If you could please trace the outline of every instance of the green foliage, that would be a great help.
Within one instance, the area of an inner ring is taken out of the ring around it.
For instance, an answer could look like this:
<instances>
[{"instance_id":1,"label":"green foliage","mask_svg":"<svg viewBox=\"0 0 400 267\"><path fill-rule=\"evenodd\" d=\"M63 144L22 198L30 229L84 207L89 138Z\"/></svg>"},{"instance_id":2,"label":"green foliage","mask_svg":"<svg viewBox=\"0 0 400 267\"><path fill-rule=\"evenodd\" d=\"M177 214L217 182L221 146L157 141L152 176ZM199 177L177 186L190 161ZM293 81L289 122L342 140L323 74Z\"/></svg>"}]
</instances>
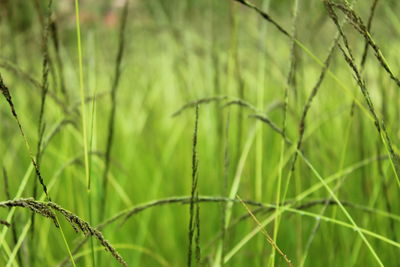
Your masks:
<instances>
[{"instance_id":1,"label":"green foliage","mask_svg":"<svg viewBox=\"0 0 400 267\"><path fill-rule=\"evenodd\" d=\"M0 266L117 266L126 262L130 266L196 266L371 266L379 265L396 266L399 248L399 154L400 56L397 48L400 44L399 6L397 1L303 1L235 0L213 1L168 0L124 1L77 1L80 18L76 21L74 1L0 0L0 116L0 156L4 183L0 205Z\"/></svg>"}]
</instances>

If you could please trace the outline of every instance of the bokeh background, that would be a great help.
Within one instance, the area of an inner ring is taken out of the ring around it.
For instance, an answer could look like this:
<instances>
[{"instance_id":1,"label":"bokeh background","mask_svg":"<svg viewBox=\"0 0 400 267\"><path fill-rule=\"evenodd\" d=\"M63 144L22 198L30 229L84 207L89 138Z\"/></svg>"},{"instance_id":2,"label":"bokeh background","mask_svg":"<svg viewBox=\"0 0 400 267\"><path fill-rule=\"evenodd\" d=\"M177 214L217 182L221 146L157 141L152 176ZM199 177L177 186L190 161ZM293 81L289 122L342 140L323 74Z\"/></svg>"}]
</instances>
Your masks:
<instances>
[{"instance_id":1,"label":"bokeh background","mask_svg":"<svg viewBox=\"0 0 400 267\"><path fill-rule=\"evenodd\" d=\"M200 196L227 197L236 180L240 180L237 194L243 199L274 205L287 184L287 194L281 202L291 202L293 211L283 211L279 221L273 220L264 227L278 245L295 266L376 266L375 258L350 223L336 203L324 204L332 197L301 156L291 172L295 145L282 144L282 137L268 125L252 117L256 113L266 117L282 130L286 88L288 92L286 134L295 144L299 138L299 125L305 104L320 75L324 61L337 31L322 1L268 0L251 1L291 33L294 25L298 42L291 57L292 40L253 10L233 0L130 0L124 35L123 60L117 60L124 1L79 0L83 73L79 72L79 64L75 2L71 0L54 0L51 9L51 26L48 31L49 86L42 120L43 134L38 132L43 80L43 38L47 21L48 0L1 0L0 5L0 73L9 89L33 157L41 150L40 169L53 201L95 226L124 210L152 201L172 197L190 196L192 183L192 148L196 109L189 107L176 117L171 115L187 103L201 99L213 98L199 105L197 154L198 160L198 191ZM323 179L337 177L328 184L359 226L369 230L368 240L385 266L398 266L399 241L399 187L383 140L377 131L354 75L339 50L335 49L329 69L307 115L304 139L301 150ZM101 231L131 266L187 266L189 205L168 204L150 208L129 218L113 222ZM228 229L222 243L221 234L224 204L211 202L200 204L200 230L201 266L287 266L287 262L276 252L260 232L244 244L240 243L257 225L249 216ZM48 266L71 265L66 247L59 231L50 220L36 215L33 227L29 226L18 247L11 229L4 227L0 238L0 266ZM22 136L4 98L0 102L0 161L4 177L8 177L8 188L0 193L2 200L27 197L45 200ZM396 154L399 141L399 88L369 50L362 76L380 119L384 121ZM398 1L377 1L370 32L396 77L400 75L400 7ZM117 262L94 240L94 258L89 241L76 252L74 259L77 266L118 266ZM0 218L10 218L18 238L33 218L29 210L17 209L10 217L10 209L1 209ZM365 39L349 23L343 28L358 65L365 48ZM116 95L112 147L108 161L106 155L110 115L113 108L111 97L118 63L122 68ZM71 251L84 238L63 220L61 224ZM353 1L354 10L367 24L374 0ZM89 195L85 173L84 143L87 143L92 187ZM232 208L232 223L248 213L237 201ZM79 75L83 78L86 123L83 127ZM101 204L104 193L104 169L109 165L106 205ZM287 78L292 60L296 62L294 77L289 87ZM274 215L273 211L257 213L257 218L262 221ZM298 16L294 24L294 7L297 3ZM10 255L15 247L15 258L10 263ZM298 197L312 189L305 199ZM338 12L339 20L345 19L343 13ZM238 100L245 102L247 106L237 105ZM88 209L88 194L93 210ZM82 134L84 126L87 131L86 139Z\"/></svg>"}]
</instances>

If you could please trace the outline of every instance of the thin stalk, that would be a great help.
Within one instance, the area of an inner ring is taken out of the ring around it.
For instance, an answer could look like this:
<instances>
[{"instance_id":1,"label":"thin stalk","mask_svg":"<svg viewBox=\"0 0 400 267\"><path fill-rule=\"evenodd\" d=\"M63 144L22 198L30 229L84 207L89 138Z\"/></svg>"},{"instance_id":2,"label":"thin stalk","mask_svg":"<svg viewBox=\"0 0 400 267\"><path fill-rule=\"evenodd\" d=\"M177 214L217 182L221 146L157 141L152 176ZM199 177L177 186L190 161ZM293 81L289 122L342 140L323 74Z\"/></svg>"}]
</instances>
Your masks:
<instances>
[{"instance_id":1,"label":"thin stalk","mask_svg":"<svg viewBox=\"0 0 400 267\"><path fill-rule=\"evenodd\" d=\"M286 82L284 94L284 106L283 111L282 132L282 136L279 163L278 178L276 192L276 196L277 210L278 214L281 200L282 180L284 164L285 145L287 120L287 113L289 98L289 94L290 90L294 87L296 60L296 56L295 51L296 47L295 38L297 30L298 6L298 0L295 0L293 6L292 12L293 12L292 32L291 36L293 37L291 43L290 59L289 70ZM280 216L278 215L275 217L273 237L274 242L277 242L277 240L280 222ZM273 250L271 257L271 265L275 267L275 250ZM283 202L286 199L282 199Z\"/></svg>"},{"instance_id":2,"label":"thin stalk","mask_svg":"<svg viewBox=\"0 0 400 267\"><path fill-rule=\"evenodd\" d=\"M258 67L259 71L257 79L258 88L257 89L257 108L260 110L264 110L265 73L266 71L265 67L266 65L265 61L266 55L265 41L266 37L267 29L267 25L262 22L258 40L260 50L259 54L259 58ZM256 132L255 167L256 172L255 175L255 200L260 201L262 200L262 195L263 183L262 178L263 168L262 164L263 154L263 128L260 122L256 122ZM269 4L269 0L264 0L262 4L264 8L268 10Z\"/></svg>"},{"instance_id":3,"label":"thin stalk","mask_svg":"<svg viewBox=\"0 0 400 267\"><path fill-rule=\"evenodd\" d=\"M247 206L241 198L240 198L238 194L237 197L246 210L252 218L260 228L260 230L266 238L268 242L269 243L270 243L273 248L274 251L278 251L279 254L283 257L287 264L291 267L293 267L293 265L291 261L288 257L278 246L276 242L269 234L265 228L265 227L262 226L260 222L257 218Z\"/></svg>"},{"instance_id":4,"label":"thin stalk","mask_svg":"<svg viewBox=\"0 0 400 267\"><path fill-rule=\"evenodd\" d=\"M82 53L81 34L80 24L79 11L79 0L75 0L76 27L77 41L78 56L79 74L79 84L81 103L81 117L83 136L82 135L83 141L84 155L85 173L86 181L88 192L90 192L91 183L90 179L89 170L88 147L87 140L86 117L85 98L84 82L83 71L83 62Z\"/></svg>"},{"instance_id":5,"label":"thin stalk","mask_svg":"<svg viewBox=\"0 0 400 267\"><path fill-rule=\"evenodd\" d=\"M191 193L191 197L189 211L189 226L188 235L189 239L188 256L188 267L192 266L192 245L195 238L196 245L196 253L197 267L199 264L200 257L199 236L200 226L199 215L198 194L198 158L197 153L198 133L198 129L199 109L196 105L195 116L195 121L193 138L192 155L192 160Z\"/></svg>"},{"instance_id":6,"label":"thin stalk","mask_svg":"<svg viewBox=\"0 0 400 267\"><path fill-rule=\"evenodd\" d=\"M125 36L127 20L128 16L129 4L129 0L125 0L125 2L122 13L120 19L120 23L118 45L114 75L114 78L111 90L111 109L110 116L108 122L108 132L106 146L105 159L105 166L103 174L102 189L101 202L99 208L101 209L100 216L100 220L102 220L106 211L107 198L108 178L110 166L110 159L111 155L114 136L115 120L117 104L117 93L122 73L122 62L125 49Z\"/></svg>"},{"instance_id":7,"label":"thin stalk","mask_svg":"<svg viewBox=\"0 0 400 267\"><path fill-rule=\"evenodd\" d=\"M43 56L42 67L41 100L40 107L38 125L38 139L36 156L36 160L39 170L41 165L41 149L45 128L45 124L43 121L45 111L46 103L47 96L49 87L49 78L50 62L48 44L49 30L51 19L52 9L52 5L53 1L49 0L46 12L46 21L42 25L42 52ZM32 251L30 260L33 267L35 265L36 246L32 245L35 243L34 229L35 231L35 216L36 215L32 214L31 243ZM33 197L36 198L37 192L37 181L34 181L33 190ZM38 4L38 10L39 18L41 14L40 10L40 6Z\"/></svg>"},{"instance_id":8,"label":"thin stalk","mask_svg":"<svg viewBox=\"0 0 400 267\"><path fill-rule=\"evenodd\" d=\"M94 151L93 144L94 135L95 131L95 125L94 127L96 115L96 101L97 87L95 83L94 85L91 85L94 87L91 111L90 133L89 148L90 148L89 154L89 176L90 174L89 180L93 179L92 178L93 170L93 153L90 153L92 151ZM94 245L94 241L92 237L90 239L90 243L91 259L94 267L97 265L95 252ZM92 199L88 193L89 213L89 220L92 224L93 222L93 208ZM92 59L93 62L96 57L93 54ZM96 72L93 67L92 72L92 73L96 73ZM94 48L91 50L95 50Z\"/></svg>"},{"instance_id":9,"label":"thin stalk","mask_svg":"<svg viewBox=\"0 0 400 267\"><path fill-rule=\"evenodd\" d=\"M87 130L86 125L87 125L86 118L86 110L85 103L86 105L85 96L84 82L83 67L83 63L82 48L81 35L79 7L79 0L75 0L76 29L77 45L78 54L79 76L79 85L81 104L81 118L82 132L84 159L84 165L85 173L87 188L87 204L89 212L89 223L92 223L92 218L91 213L92 209L91 192L91 186L89 161L88 144ZM92 263L94 267L95 265L94 252L94 248L93 243L91 247L92 255Z\"/></svg>"}]
</instances>

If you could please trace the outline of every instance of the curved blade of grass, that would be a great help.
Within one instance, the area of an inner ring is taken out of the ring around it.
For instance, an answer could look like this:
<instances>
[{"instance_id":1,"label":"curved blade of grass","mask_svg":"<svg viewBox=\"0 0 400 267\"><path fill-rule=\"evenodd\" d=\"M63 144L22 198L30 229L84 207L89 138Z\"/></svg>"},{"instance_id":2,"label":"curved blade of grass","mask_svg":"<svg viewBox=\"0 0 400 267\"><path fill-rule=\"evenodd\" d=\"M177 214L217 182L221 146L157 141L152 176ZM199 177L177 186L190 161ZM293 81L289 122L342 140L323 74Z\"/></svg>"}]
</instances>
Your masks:
<instances>
[{"instance_id":1,"label":"curved blade of grass","mask_svg":"<svg viewBox=\"0 0 400 267\"><path fill-rule=\"evenodd\" d=\"M358 226L350 214L337 197L336 195L330 187L321 176L314 167L303 155L299 150L298 152L300 156L306 164L320 181L321 183L326 189L330 194L333 199L337 202L340 208L345 215L351 223L355 228L356 229L358 229ZM363 232L357 231L360 236L366 245L377 262L380 266L384 266L382 262L377 254L374 249L364 235Z\"/></svg>"},{"instance_id":2,"label":"curved blade of grass","mask_svg":"<svg viewBox=\"0 0 400 267\"><path fill-rule=\"evenodd\" d=\"M327 182L328 179L324 180L309 161L308 161L300 151L296 151L299 155L311 170L318 179L319 181L316 187L323 187L329 192L331 196L337 203L353 227L353 229L360 229L351 216L347 210L336 196L330 187ZM243 238L225 257L224 260L225 263L230 260L232 256L236 254L237 251L253 238L255 234L259 232L262 228L258 227ZM376 261L380 266L384 266L382 262L377 254L364 235L363 231L357 231L360 236L370 251L372 255ZM275 216L272 216L266 220L261 223L261 226L264 227L275 219L275 217L278 213L276 211ZM310 193L310 189L297 196L295 200L301 200ZM286 210L288 205L284 205L286 206L282 206L280 213L284 210ZM311 190L312 193L315 189Z\"/></svg>"}]
</instances>

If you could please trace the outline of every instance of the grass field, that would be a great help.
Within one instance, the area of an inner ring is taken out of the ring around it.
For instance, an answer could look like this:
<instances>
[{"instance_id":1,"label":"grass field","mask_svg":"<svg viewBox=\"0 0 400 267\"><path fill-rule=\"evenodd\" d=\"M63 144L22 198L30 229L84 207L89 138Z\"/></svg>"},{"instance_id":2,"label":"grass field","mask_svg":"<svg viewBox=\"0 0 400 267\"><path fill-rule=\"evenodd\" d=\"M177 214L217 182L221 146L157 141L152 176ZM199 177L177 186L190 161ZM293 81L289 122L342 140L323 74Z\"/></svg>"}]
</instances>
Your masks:
<instances>
[{"instance_id":1,"label":"grass field","mask_svg":"<svg viewBox=\"0 0 400 267\"><path fill-rule=\"evenodd\" d=\"M145 0L114 1L70 0L0 0L0 160L2 170L0 212L0 266L343 266L399 266L400 241L400 155L400 108L400 4L396 1L362 0L284 1L260 0Z\"/></svg>"}]
</instances>

